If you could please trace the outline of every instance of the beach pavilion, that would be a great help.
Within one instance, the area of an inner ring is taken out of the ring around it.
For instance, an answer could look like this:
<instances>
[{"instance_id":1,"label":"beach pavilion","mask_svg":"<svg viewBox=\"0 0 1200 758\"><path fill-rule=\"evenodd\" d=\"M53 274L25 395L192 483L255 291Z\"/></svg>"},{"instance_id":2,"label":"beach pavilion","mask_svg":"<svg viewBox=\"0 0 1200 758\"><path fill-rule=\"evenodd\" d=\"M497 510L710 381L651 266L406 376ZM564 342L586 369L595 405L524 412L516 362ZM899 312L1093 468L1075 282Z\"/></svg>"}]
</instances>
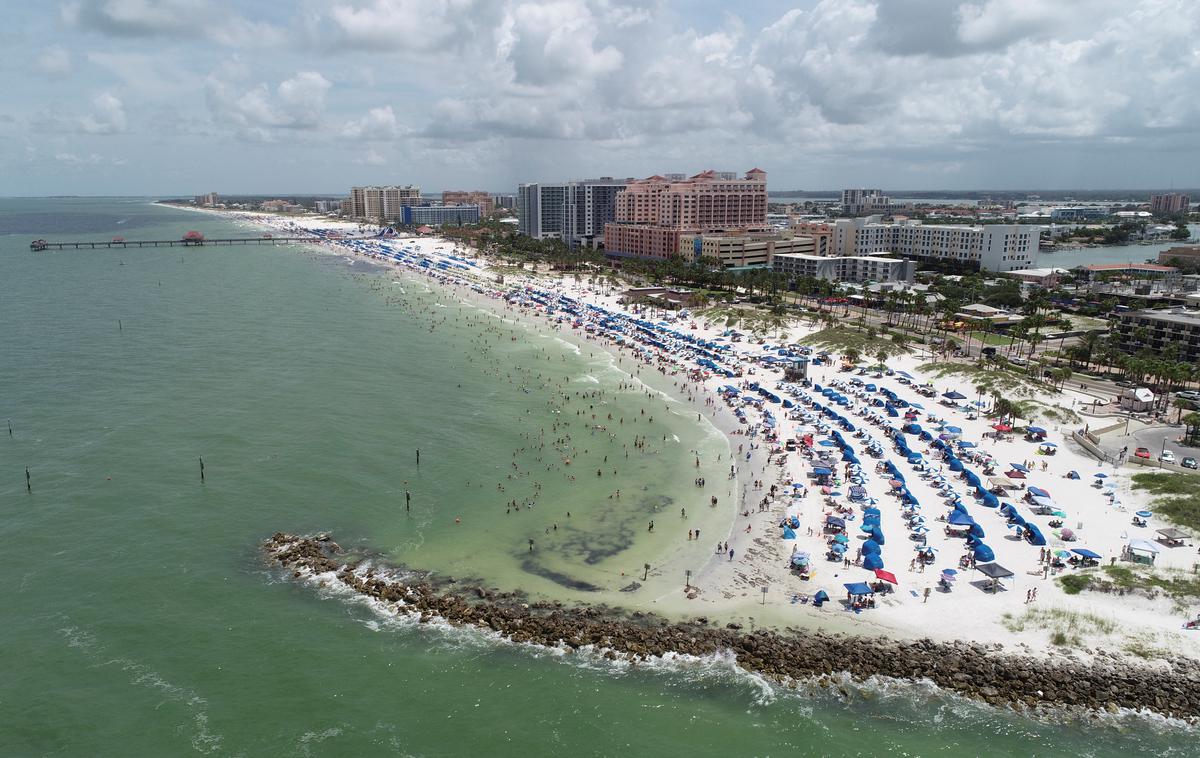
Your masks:
<instances>
[{"instance_id":1,"label":"beach pavilion","mask_svg":"<svg viewBox=\"0 0 1200 758\"><path fill-rule=\"evenodd\" d=\"M975 567L976 570L984 574L990 581L990 587L988 591L995 593L1002 585L1000 584L1001 580L1011 578L1015 576L1014 572L994 562L987 563L978 563Z\"/></svg>"},{"instance_id":2,"label":"beach pavilion","mask_svg":"<svg viewBox=\"0 0 1200 758\"><path fill-rule=\"evenodd\" d=\"M1168 547L1179 547L1184 545L1187 534L1180 530L1173 528L1164 528L1156 530L1160 540Z\"/></svg>"}]
</instances>

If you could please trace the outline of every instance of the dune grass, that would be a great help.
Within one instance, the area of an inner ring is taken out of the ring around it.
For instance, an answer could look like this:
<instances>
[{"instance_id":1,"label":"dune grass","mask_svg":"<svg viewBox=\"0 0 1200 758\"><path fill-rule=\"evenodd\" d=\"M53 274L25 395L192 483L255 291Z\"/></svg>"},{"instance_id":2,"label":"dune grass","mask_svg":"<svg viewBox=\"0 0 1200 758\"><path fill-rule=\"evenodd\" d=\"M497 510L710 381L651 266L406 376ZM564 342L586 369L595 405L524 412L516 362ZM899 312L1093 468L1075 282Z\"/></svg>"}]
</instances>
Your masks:
<instances>
[{"instance_id":1,"label":"dune grass","mask_svg":"<svg viewBox=\"0 0 1200 758\"><path fill-rule=\"evenodd\" d=\"M1004 626L1011 632L1022 632L1028 630L1045 630L1049 635L1050 642L1057 646L1078 646L1082 644L1085 635L1106 635L1114 633L1118 627L1117 623L1113 620L1089 613L1072 611L1056 608L1030 607L1020 616L1006 613L1002 618Z\"/></svg>"},{"instance_id":2,"label":"dune grass","mask_svg":"<svg viewBox=\"0 0 1200 758\"><path fill-rule=\"evenodd\" d=\"M1134 488L1150 492L1153 496L1154 509L1157 514L1184 528L1200 531L1200 477L1175 473L1139 473L1132 476Z\"/></svg>"}]
</instances>

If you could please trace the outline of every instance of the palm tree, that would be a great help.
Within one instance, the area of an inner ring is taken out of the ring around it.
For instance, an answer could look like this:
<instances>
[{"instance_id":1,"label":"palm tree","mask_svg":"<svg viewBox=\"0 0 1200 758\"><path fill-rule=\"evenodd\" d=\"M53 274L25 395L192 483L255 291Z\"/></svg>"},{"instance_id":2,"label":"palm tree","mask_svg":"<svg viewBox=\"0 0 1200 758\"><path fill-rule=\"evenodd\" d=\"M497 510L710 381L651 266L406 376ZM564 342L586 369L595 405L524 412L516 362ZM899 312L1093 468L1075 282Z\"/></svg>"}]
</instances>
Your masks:
<instances>
[{"instance_id":1,"label":"palm tree","mask_svg":"<svg viewBox=\"0 0 1200 758\"><path fill-rule=\"evenodd\" d=\"M1184 410L1189 410L1192 406L1191 401L1176 397L1171 404L1178 410L1176 423L1178 424L1182 422L1183 414Z\"/></svg>"}]
</instances>

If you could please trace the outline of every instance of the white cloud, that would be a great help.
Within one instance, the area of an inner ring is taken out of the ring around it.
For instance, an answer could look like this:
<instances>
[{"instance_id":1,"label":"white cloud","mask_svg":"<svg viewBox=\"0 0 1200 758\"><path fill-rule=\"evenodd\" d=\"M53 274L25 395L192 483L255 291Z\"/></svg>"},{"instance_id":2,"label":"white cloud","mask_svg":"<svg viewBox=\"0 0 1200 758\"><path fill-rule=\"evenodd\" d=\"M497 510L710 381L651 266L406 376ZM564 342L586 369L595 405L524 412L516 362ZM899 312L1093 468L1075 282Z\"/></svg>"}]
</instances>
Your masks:
<instances>
[{"instance_id":1,"label":"white cloud","mask_svg":"<svg viewBox=\"0 0 1200 758\"><path fill-rule=\"evenodd\" d=\"M370 166L381 166L386 165L387 160L384 156L370 148L368 151L354 160L355 164Z\"/></svg>"},{"instance_id":2,"label":"white cloud","mask_svg":"<svg viewBox=\"0 0 1200 758\"><path fill-rule=\"evenodd\" d=\"M127 118L122 100L107 92L99 95L92 101L93 109L91 113L83 117L80 121L80 127L84 133L100 135L124 132L127 128Z\"/></svg>"},{"instance_id":3,"label":"white cloud","mask_svg":"<svg viewBox=\"0 0 1200 758\"><path fill-rule=\"evenodd\" d=\"M269 23L252 21L223 3L212 0L72 0L62 5L60 15L67 26L114 37L168 37L193 41L200 38L226 46L259 46L282 43L287 37L283 30Z\"/></svg>"},{"instance_id":4,"label":"white cloud","mask_svg":"<svg viewBox=\"0 0 1200 758\"><path fill-rule=\"evenodd\" d=\"M52 45L42 50L35 59L33 65L33 70L41 75L53 78L60 78L69 75L73 69L72 59L69 51L60 45Z\"/></svg>"},{"instance_id":5,"label":"white cloud","mask_svg":"<svg viewBox=\"0 0 1200 758\"><path fill-rule=\"evenodd\" d=\"M279 83L273 93L265 83L245 89L240 82L226 80L222 74L231 73L229 68L222 72L215 72L207 78L205 84L207 104L212 115L218 121L231 123L243 129L243 135L256 141L270 141L270 130L277 129L313 130L320 124L325 110L325 98L332 85L325 77L315 71L303 71Z\"/></svg>"},{"instance_id":6,"label":"white cloud","mask_svg":"<svg viewBox=\"0 0 1200 758\"><path fill-rule=\"evenodd\" d=\"M371 109L361 118L347 122L342 130L342 136L353 139L376 140L389 140L397 137L400 130L394 111L390 105Z\"/></svg>"}]
</instances>

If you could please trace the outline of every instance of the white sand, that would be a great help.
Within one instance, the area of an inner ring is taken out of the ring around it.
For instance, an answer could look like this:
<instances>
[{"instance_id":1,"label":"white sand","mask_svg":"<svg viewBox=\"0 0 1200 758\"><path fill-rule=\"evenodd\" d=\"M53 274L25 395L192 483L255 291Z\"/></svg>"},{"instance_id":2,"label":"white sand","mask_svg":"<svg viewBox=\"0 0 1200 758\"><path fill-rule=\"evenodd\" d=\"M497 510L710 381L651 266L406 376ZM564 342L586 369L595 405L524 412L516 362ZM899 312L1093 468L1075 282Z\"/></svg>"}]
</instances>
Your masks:
<instances>
[{"instance_id":1,"label":"white sand","mask_svg":"<svg viewBox=\"0 0 1200 758\"><path fill-rule=\"evenodd\" d=\"M922 573L909 567L915 552L897 499L889 495L888 475L875 473L876 460L865 453L863 440L842 431L862 463L867 493L881 511L881 528L887 539L881 551L886 568L899 578L895 593L879 597L877 607L856 614L844 608L844 582L875 581L874 572L825 560L826 546L821 529L828 508L818 491L794 500L785 486L763 513L757 508L772 483L808 482L813 465L798 452L789 453L784 464L765 465L769 444L737 432L761 423L762 413L746 405L747 424L740 423L716 392L722 386L756 381L775 393L783 373L737 359L746 373L740 380L714 376L690 387L696 407L730 435L731 447L758 445L748 463L743 452L738 485L747 488L746 501L734 517L727 536L705 534L704 544L727 540L736 553L733 561L711 553L705 566L695 568L693 599L678 591L656 598L660 610L783 625L818 626L906 636L1027 644L1033 652L1052 650L1046 629L1030 624L1022 633L1008 630L1004 616L1019 619L1027 609L1055 609L1114 621L1116 632L1090 635L1084 620L1084 642L1116 651L1133 638L1157 647L1197 653L1196 632L1180 631L1185 616L1195 617L1196 607L1177 608L1170 600L1086 592L1071 597L1041 571L1038 548L1012 536L1001 513L977 503L963 480L935 459L928 444L906 434L907 443L943 474L985 532L997 562L1015 573L995 595L982 589L983 575L959 567L965 541L946 536L937 518L949 512L944 501L895 450L881 428L862 420L863 399L837 411L884 446L884 458L897 464L928 523L928 544L939 550L937 561ZM1026 484L1047 489L1078 539L1064 543L1046 523L1053 517L1034 515L1019 490L1000 500L1014 503L1026 520L1039 526L1053 551L1084 547L1101 554L1105 563L1120 554L1130 538L1154 539L1154 529L1168 525L1153 517L1147 529L1132 525L1133 512L1151 508L1145 493L1132 491L1128 472L1099 464L1070 441L1070 429L1041 422L1058 448L1054 456L1037 455L1038 445L1016 436L1009 442L985 438L992 421L939 403L941 393L955 389L975 401L974 390L952 380L935 380L921 372L922 359L911 355L888 360L892 370L909 372L919 384L931 380L939 396L925 399L893 377L855 377L889 389L963 431L960 438L979 444L978 450L997 459L996 476L1002 476L1012 462L1034 461ZM611 293L607 295L571 278L514 278L508 274L506 284L554 290L614 311L629 313ZM285 231L295 225L357 232L358 224L306 217L294 219L267 214L234 213L249 225ZM1190 569L1199 561L1194 545L1160 548L1158 567ZM777 404L764 405L777 418L780 441L814 431ZM684 319L671 327L708 340L720 337L725 326ZM813 578L803 581L787 567L793 547L812 554ZM417 242L423 255L464 254L453 242L428 237ZM836 370L835 365L814 368L809 376L823 387L856 375ZM821 609L792 602L794 595L813 594L820 587L833 599ZM778 522L791 514L801 519L796 540L782 540ZM959 568L958 579L948 593L935 588L942 568ZM813 329L797 325L768 343L797 342ZM484 269L460 274L463 281L490 285L492 277ZM753 342L738 342L735 353L758 356L771 354ZM1094 485L1094 473L1104 473L1115 487L1113 499ZM860 539L861 516L849 524L852 560ZM1069 407L1075 398L1069 393L1039 399ZM981 465L964 460L968 468L987 481ZM916 423L936 433L922 412ZM886 421L897 428L904 424L903 415ZM1027 591L1037 588L1037 600L1027 604ZM762 491L750 487L755 478L765 481ZM1065 478L1072 469L1082 476L1078 481ZM759 588L769 585L765 607ZM824 406L831 403L808 389ZM695 363L677 364L691 371Z\"/></svg>"}]
</instances>

